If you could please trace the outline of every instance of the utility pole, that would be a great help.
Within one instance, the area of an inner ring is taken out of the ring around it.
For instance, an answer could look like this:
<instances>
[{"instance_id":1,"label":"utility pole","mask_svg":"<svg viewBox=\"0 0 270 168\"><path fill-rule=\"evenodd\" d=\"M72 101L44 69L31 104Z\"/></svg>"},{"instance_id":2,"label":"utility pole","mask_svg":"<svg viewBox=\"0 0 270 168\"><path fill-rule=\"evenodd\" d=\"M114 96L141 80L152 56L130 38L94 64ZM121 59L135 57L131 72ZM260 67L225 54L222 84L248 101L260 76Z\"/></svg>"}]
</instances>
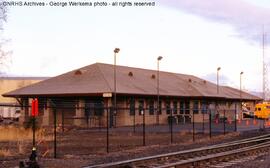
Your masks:
<instances>
[{"instance_id":1,"label":"utility pole","mask_svg":"<svg viewBox=\"0 0 270 168\"><path fill-rule=\"evenodd\" d=\"M267 34L264 32L264 28L263 27L262 43L262 47L263 63L263 99L264 101L268 101L269 99L269 95L268 80L268 66L266 60L267 60L265 54L265 47Z\"/></svg>"}]
</instances>

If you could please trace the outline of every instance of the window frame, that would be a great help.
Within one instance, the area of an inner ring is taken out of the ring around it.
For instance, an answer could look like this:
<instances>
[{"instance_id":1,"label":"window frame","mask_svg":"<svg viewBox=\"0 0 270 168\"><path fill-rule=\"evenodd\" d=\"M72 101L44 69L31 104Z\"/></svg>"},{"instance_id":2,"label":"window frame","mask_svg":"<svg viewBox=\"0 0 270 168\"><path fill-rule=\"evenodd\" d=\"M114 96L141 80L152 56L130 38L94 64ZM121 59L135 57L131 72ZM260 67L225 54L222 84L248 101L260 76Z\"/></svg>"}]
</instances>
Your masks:
<instances>
[{"instance_id":1,"label":"window frame","mask_svg":"<svg viewBox=\"0 0 270 168\"><path fill-rule=\"evenodd\" d=\"M144 112L145 114L144 105L144 100L140 99L138 102L138 107L139 115L143 115ZM142 112L143 110L143 114Z\"/></svg>"},{"instance_id":2,"label":"window frame","mask_svg":"<svg viewBox=\"0 0 270 168\"><path fill-rule=\"evenodd\" d=\"M135 98L131 98L129 101L129 115L132 116L136 115L135 105L136 103Z\"/></svg>"},{"instance_id":3,"label":"window frame","mask_svg":"<svg viewBox=\"0 0 270 168\"><path fill-rule=\"evenodd\" d=\"M173 101L173 114L178 114L178 102L177 101Z\"/></svg>"},{"instance_id":4,"label":"window frame","mask_svg":"<svg viewBox=\"0 0 270 168\"><path fill-rule=\"evenodd\" d=\"M171 106L170 108L171 104L171 101L170 100L166 100L165 103L166 113L168 116L171 112Z\"/></svg>"},{"instance_id":5,"label":"window frame","mask_svg":"<svg viewBox=\"0 0 270 168\"><path fill-rule=\"evenodd\" d=\"M154 100L149 100L149 106L148 104L149 108L149 115L154 115Z\"/></svg>"}]
</instances>

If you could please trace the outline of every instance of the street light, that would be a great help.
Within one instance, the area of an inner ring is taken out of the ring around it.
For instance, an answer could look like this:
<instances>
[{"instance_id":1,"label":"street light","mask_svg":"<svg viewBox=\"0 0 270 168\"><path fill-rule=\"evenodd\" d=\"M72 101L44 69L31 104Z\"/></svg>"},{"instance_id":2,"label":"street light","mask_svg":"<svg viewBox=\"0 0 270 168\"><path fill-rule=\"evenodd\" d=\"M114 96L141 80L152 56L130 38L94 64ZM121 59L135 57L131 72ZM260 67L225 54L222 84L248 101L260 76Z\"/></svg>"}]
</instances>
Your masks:
<instances>
[{"instance_id":1,"label":"street light","mask_svg":"<svg viewBox=\"0 0 270 168\"><path fill-rule=\"evenodd\" d=\"M221 67L218 67L217 70L217 94L219 94L219 72L221 69Z\"/></svg>"},{"instance_id":2,"label":"street light","mask_svg":"<svg viewBox=\"0 0 270 168\"><path fill-rule=\"evenodd\" d=\"M242 76L244 72L242 71L240 74L240 100L242 97Z\"/></svg>"},{"instance_id":3,"label":"street light","mask_svg":"<svg viewBox=\"0 0 270 168\"><path fill-rule=\"evenodd\" d=\"M243 118L242 113L242 76L244 72L242 70L240 73L240 89L239 93L240 91L239 97L240 95L240 110L241 118Z\"/></svg>"},{"instance_id":4,"label":"street light","mask_svg":"<svg viewBox=\"0 0 270 168\"><path fill-rule=\"evenodd\" d=\"M114 115L115 117L117 113L116 106L116 54L119 53L120 49L119 48L115 48L114 51ZM115 120L114 127L116 124L116 117Z\"/></svg>"},{"instance_id":5,"label":"street light","mask_svg":"<svg viewBox=\"0 0 270 168\"><path fill-rule=\"evenodd\" d=\"M160 114L159 109L159 63L162 59L164 57L160 56L157 58L157 116L156 121L158 125L159 123L159 112Z\"/></svg>"}]
</instances>

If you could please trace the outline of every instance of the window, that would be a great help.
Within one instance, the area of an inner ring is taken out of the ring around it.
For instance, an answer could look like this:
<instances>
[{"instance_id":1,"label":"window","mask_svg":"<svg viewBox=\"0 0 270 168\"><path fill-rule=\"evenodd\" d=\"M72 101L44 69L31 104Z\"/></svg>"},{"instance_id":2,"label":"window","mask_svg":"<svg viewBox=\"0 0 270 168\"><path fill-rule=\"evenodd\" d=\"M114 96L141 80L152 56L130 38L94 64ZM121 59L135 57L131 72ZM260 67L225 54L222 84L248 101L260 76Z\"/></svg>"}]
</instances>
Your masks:
<instances>
[{"instance_id":1,"label":"window","mask_svg":"<svg viewBox=\"0 0 270 168\"><path fill-rule=\"evenodd\" d=\"M206 101L202 101L201 104L201 110L202 114L206 114L207 112L207 102Z\"/></svg>"},{"instance_id":2,"label":"window","mask_svg":"<svg viewBox=\"0 0 270 168\"><path fill-rule=\"evenodd\" d=\"M180 114L184 114L184 102L182 101L180 101Z\"/></svg>"},{"instance_id":3,"label":"window","mask_svg":"<svg viewBox=\"0 0 270 168\"><path fill-rule=\"evenodd\" d=\"M93 113L94 109L93 111L93 105L90 100L85 100L85 116L89 117L90 116L94 115Z\"/></svg>"},{"instance_id":4,"label":"window","mask_svg":"<svg viewBox=\"0 0 270 168\"><path fill-rule=\"evenodd\" d=\"M151 100L149 102L149 115L154 115L154 102L155 101Z\"/></svg>"},{"instance_id":5,"label":"window","mask_svg":"<svg viewBox=\"0 0 270 168\"><path fill-rule=\"evenodd\" d=\"M96 99L96 100L89 99L85 99L85 104L84 102L85 108L84 113L87 118L93 116L103 116L104 110L104 104L103 100ZM77 102L77 108L79 108L79 102Z\"/></svg>"},{"instance_id":6,"label":"window","mask_svg":"<svg viewBox=\"0 0 270 168\"><path fill-rule=\"evenodd\" d=\"M173 101L173 114L177 114L177 101Z\"/></svg>"},{"instance_id":7,"label":"window","mask_svg":"<svg viewBox=\"0 0 270 168\"><path fill-rule=\"evenodd\" d=\"M132 98L130 100L130 105L129 106L130 110L130 114L131 116L135 115L135 100L136 99Z\"/></svg>"},{"instance_id":8,"label":"window","mask_svg":"<svg viewBox=\"0 0 270 168\"><path fill-rule=\"evenodd\" d=\"M166 106L165 104L166 108L166 114L170 114L170 101L167 101L165 102Z\"/></svg>"},{"instance_id":9,"label":"window","mask_svg":"<svg viewBox=\"0 0 270 168\"><path fill-rule=\"evenodd\" d=\"M184 105L185 103L184 109L185 107L185 114L190 114L190 102L189 101L185 101L185 102Z\"/></svg>"},{"instance_id":10,"label":"window","mask_svg":"<svg viewBox=\"0 0 270 168\"><path fill-rule=\"evenodd\" d=\"M94 114L97 116L102 116L104 111L104 105L103 101L95 101L94 104Z\"/></svg>"},{"instance_id":11,"label":"window","mask_svg":"<svg viewBox=\"0 0 270 168\"><path fill-rule=\"evenodd\" d=\"M144 111L144 101L143 100L139 100L139 106L138 111L139 109L139 115L142 115Z\"/></svg>"},{"instance_id":12,"label":"window","mask_svg":"<svg viewBox=\"0 0 270 168\"><path fill-rule=\"evenodd\" d=\"M194 114L198 114L199 112L199 101L195 100L197 101L193 101L193 112Z\"/></svg>"}]
</instances>

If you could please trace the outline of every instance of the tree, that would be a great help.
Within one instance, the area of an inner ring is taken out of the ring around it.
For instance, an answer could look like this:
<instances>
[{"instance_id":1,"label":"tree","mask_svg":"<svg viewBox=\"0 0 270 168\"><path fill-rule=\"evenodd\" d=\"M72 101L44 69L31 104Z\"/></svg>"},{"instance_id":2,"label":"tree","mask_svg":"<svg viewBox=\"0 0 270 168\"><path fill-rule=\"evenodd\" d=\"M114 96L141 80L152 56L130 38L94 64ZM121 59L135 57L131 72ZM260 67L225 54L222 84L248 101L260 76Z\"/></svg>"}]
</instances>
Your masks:
<instances>
[{"instance_id":1,"label":"tree","mask_svg":"<svg viewBox=\"0 0 270 168\"><path fill-rule=\"evenodd\" d=\"M6 68L8 64L8 61L12 53L12 51L7 51L2 47L6 44L11 40L6 39L1 35L3 35L4 27L4 23L7 22L7 17L8 9L6 5L3 5L4 0L0 0L0 75L4 73L4 68Z\"/></svg>"}]
</instances>

